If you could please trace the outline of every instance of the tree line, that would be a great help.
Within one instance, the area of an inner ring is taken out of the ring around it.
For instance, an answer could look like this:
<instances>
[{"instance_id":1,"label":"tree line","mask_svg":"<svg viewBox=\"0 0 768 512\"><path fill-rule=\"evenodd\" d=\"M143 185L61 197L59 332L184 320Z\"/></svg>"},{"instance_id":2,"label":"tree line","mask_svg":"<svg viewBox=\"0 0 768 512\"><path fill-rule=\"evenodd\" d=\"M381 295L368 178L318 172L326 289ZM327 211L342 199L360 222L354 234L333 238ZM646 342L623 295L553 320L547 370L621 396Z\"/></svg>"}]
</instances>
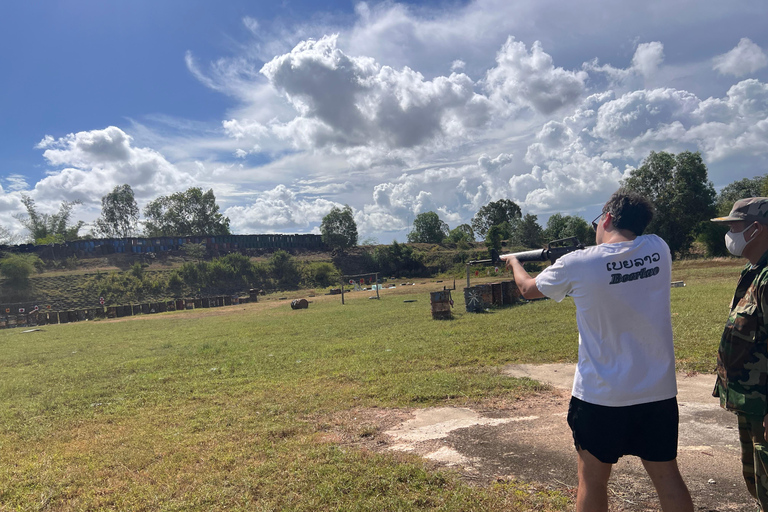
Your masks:
<instances>
[{"instance_id":1,"label":"tree line","mask_svg":"<svg viewBox=\"0 0 768 512\"><path fill-rule=\"evenodd\" d=\"M683 152L675 155L667 152L651 152L647 158L620 183L621 187L638 192L648 198L655 206L655 216L645 233L656 233L667 242L674 257L684 256L690 252L695 241L699 241L707 256L723 256L727 254L723 242L723 237L727 228L708 221L715 216L727 214L735 201L745 197L768 196L768 175L742 179L729 184L717 194L708 177L707 168L699 152ZM482 206L469 224L462 224L452 229L433 211L417 214L407 238L408 242L437 244L451 242L463 249L479 238L487 247L499 250L504 239L514 246L538 248L550 241L576 236L585 246L595 244L595 233L582 217L557 213L549 217L545 226L541 226L536 215L529 213L523 215L520 206L508 199L501 199ZM351 209L347 205L343 210L336 208L324 218L321 227L325 244L342 249L356 245L357 233Z\"/></svg>"},{"instance_id":2,"label":"tree line","mask_svg":"<svg viewBox=\"0 0 768 512\"><path fill-rule=\"evenodd\" d=\"M675 257L687 254L697 239L711 257L726 254L721 240L725 229L707 221L714 216L727 213L734 202L740 198L768 195L768 182L765 175L736 181L726 186L717 195L708 177L707 170L700 153L684 152L675 155L667 152L652 152L620 185L638 192L649 198L655 206L656 216L646 232L657 234L666 240ZM223 235L230 234L229 219L221 213L212 189L206 192L196 187L158 198L148 203L143 210L143 222L131 187L127 184L118 186L101 198L101 213L89 235L81 235L83 221L71 222L72 210L81 201L63 201L57 213L51 214L40 213L33 199L22 195L22 202L28 214L15 217L29 232L29 241L38 244L58 243L92 237L105 238ZM455 243L459 249L466 249L472 242L483 241L486 246L499 250L503 240L513 246L540 247L553 240L576 236L585 245L594 244L594 234L586 220L577 215L552 214L544 226L539 224L537 215L529 213L523 215L520 206L507 198L489 202L480 208L469 223L460 224L452 229L433 211L418 213L407 236L408 243ZM322 220L320 229L324 243L333 250L343 251L358 244L358 233L352 208L347 205L341 208L334 206ZM16 242L7 229L0 227L0 243Z\"/></svg>"},{"instance_id":3,"label":"tree line","mask_svg":"<svg viewBox=\"0 0 768 512\"><path fill-rule=\"evenodd\" d=\"M288 290L303 286L327 287L337 282L341 274L339 257L344 258L346 250L357 245L358 235L353 209L334 207L322 220L320 228L324 243L334 251L334 263L299 263L284 251L275 252L267 262L255 262L243 255L233 254L206 262L204 247L188 243L183 249L192 260L166 275L144 273L142 264L136 263L130 272L99 275L88 283L93 292L114 300L127 296L133 299L151 295L202 295L224 288L229 290L255 287L270 290ZM708 256L726 256L723 237L727 228L708 221L713 217L727 214L736 200L747 197L768 196L768 175L734 181L716 193L707 175L707 169L699 153L684 152L677 154L652 152L636 170L632 170L620 186L642 193L652 201L657 212L647 231L665 238L675 258L688 254L696 240ZM467 259L478 255L473 243L479 240L498 251L503 241L514 247L537 248L553 240L576 236L585 245L595 244L594 231L581 216L556 213L541 227L535 214L523 214L519 205L508 199L501 199L482 206L469 222L451 228L434 212L425 212L416 216L407 238L409 243L453 243L458 250L442 268L461 267ZM197 187L159 198L145 206L143 234L147 236L191 236L229 234L229 220L220 213L212 190L204 192ZM138 235L139 210L130 187L123 184L102 198L102 211L91 236L122 238ZM425 276L436 270L417 246L394 243L378 246L362 255L364 267L392 276ZM22 201L29 215L19 218L30 231L30 236L38 245L78 239L84 222L71 222L72 209L78 202L63 202L56 214L39 214L33 200L25 196ZM24 288L30 274L41 270L45 264L35 255L7 254L0 259L0 273L11 287Z\"/></svg>"},{"instance_id":4,"label":"tree line","mask_svg":"<svg viewBox=\"0 0 768 512\"><path fill-rule=\"evenodd\" d=\"M81 235L80 232L84 225L83 221L71 222L72 209L82 201L62 201L57 213L52 214L40 213L33 199L23 194L22 202L28 214L14 216L29 232L28 241L38 245L45 245L91 238L127 238L139 236L152 237L177 236L210 236L230 234L229 219L221 214L212 189L206 192L194 186L185 191L159 197L146 205L143 211L144 219L141 227L139 222L140 212L131 185L124 184L116 187L112 191L101 198L101 213L89 234ZM6 228L0 228L0 243L16 242Z\"/></svg>"}]
</instances>

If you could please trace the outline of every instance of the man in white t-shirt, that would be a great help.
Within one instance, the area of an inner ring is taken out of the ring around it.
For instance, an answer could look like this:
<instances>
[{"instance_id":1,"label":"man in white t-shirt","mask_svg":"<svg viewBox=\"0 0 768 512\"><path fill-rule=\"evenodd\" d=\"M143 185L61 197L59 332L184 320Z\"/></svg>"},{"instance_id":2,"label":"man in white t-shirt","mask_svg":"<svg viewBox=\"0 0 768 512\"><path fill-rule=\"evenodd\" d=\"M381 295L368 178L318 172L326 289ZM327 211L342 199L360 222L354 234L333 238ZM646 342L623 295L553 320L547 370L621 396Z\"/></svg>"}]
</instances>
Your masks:
<instances>
[{"instance_id":1,"label":"man in white t-shirt","mask_svg":"<svg viewBox=\"0 0 768 512\"><path fill-rule=\"evenodd\" d=\"M596 232L596 245L564 255L533 279L515 257L505 257L520 291L528 299L548 297L559 302L570 295L576 304L579 335L578 360L568 417L578 455L577 511L608 511L607 486L612 466L623 455L639 456L657 491L663 511L694 511L691 497L677 467L678 406L670 303L671 257L667 244L656 235L641 235L653 217L653 208L647 199L633 192L618 190L606 203L601 214L592 224Z\"/></svg>"}]
</instances>

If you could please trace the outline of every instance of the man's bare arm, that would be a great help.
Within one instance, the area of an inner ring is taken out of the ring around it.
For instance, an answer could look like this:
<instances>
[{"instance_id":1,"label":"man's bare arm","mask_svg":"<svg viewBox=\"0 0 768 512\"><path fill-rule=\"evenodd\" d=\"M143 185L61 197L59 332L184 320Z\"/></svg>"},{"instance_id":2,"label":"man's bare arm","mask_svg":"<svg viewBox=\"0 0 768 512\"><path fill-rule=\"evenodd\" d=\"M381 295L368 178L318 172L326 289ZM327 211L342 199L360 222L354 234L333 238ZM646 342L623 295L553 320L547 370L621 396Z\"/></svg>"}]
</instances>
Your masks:
<instances>
[{"instance_id":1,"label":"man's bare arm","mask_svg":"<svg viewBox=\"0 0 768 512\"><path fill-rule=\"evenodd\" d=\"M505 259L507 268L512 270L515 282L523 297L527 299L531 299L544 298L545 296L538 289L535 283L535 278L531 277L518 260L518 259L511 255L509 256L502 256L502 259Z\"/></svg>"}]
</instances>

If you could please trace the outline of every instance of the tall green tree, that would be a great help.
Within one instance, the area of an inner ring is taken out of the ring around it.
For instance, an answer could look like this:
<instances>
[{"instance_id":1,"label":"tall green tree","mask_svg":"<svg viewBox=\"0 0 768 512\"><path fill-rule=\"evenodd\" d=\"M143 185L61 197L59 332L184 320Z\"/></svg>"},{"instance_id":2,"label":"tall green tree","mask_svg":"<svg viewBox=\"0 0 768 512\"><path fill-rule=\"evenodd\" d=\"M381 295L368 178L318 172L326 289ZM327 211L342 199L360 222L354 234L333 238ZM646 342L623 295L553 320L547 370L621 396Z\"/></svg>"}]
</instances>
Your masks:
<instances>
[{"instance_id":1,"label":"tall green tree","mask_svg":"<svg viewBox=\"0 0 768 512\"><path fill-rule=\"evenodd\" d=\"M594 245L595 241L595 234L591 227L582 217L578 216L563 215L558 212L549 217L544 232L544 237L546 241L552 241L572 237L576 237L583 245Z\"/></svg>"},{"instance_id":2,"label":"tall green tree","mask_svg":"<svg viewBox=\"0 0 768 512\"><path fill-rule=\"evenodd\" d=\"M497 251L501 251L502 245L502 240L505 238L502 226L500 225L495 225L490 228L486 231L485 245L490 249Z\"/></svg>"},{"instance_id":3,"label":"tall green tree","mask_svg":"<svg viewBox=\"0 0 768 512\"><path fill-rule=\"evenodd\" d=\"M631 171L629 177L623 182L623 186L644 195L655 205L656 213L646 232L657 234L667 242L674 257L681 253L688 251L697 234L701 223L715 216L715 190L707 175L707 168L702 159L700 153L684 152L676 155L665 152L651 152L639 168Z\"/></svg>"},{"instance_id":4,"label":"tall green tree","mask_svg":"<svg viewBox=\"0 0 768 512\"><path fill-rule=\"evenodd\" d=\"M71 225L69 224L73 206L82 204L81 200L61 203L58 213L48 214L38 212L34 200L28 196L22 194L22 203L27 211L27 216L14 216L22 225L30 231L30 238L33 243L38 244L62 243L66 241L79 239L79 231L84 224L83 220Z\"/></svg>"},{"instance_id":5,"label":"tall green tree","mask_svg":"<svg viewBox=\"0 0 768 512\"><path fill-rule=\"evenodd\" d=\"M731 183L725 186L716 197L716 206L718 215L727 215L730 211L734 203L740 199L752 197L764 197L768 187L768 175L751 178L745 178Z\"/></svg>"},{"instance_id":6,"label":"tall green tree","mask_svg":"<svg viewBox=\"0 0 768 512\"><path fill-rule=\"evenodd\" d=\"M465 242L473 242L475 239L474 231L469 224L461 224L449 232L448 239L452 242L457 243L462 241Z\"/></svg>"},{"instance_id":7,"label":"tall green tree","mask_svg":"<svg viewBox=\"0 0 768 512\"><path fill-rule=\"evenodd\" d=\"M710 222L703 222L700 227L696 240L702 244L706 252L706 257L721 257L728 256L729 253L724 242L724 237L730 227L726 224Z\"/></svg>"},{"instance_id":8,"label":"tall green tree","mask_svg":"<svg viewBox=\"0 0 768 512\"><path fill-rule=\"evenodd\" d=\"M413 243L440 243L449 235L449 229L447 224L440 219L437 213L429 211L419 214L414 220L413 225L413 229L408 233L407 238L408 242Z\"/></svg>"},{"instance_id":9,"label":"tall green tree","mask_svg":"<svg viewBox=\"0 0 768 512\"><path fill-rule=\"evenodd\" d=\"M357 245L358 237L357 225L355 221L353 212L350 206L345 205L343 209L335 206L330 211L322 220L320 228L323 241L329 248L343 250Z\"/></svg>"},{"instance_id":10,"label":"tall green tree","mask_svg":"<svg viewBox=\"0 0 768 512\"><path fill-rule=\"evenodd\" d=\"M473 218L471 224L475 232L481 236L485 236L488 230L493 226L497 226L507 222L510 226L514 225L516 220L519 220L522 216L520 207L512 201L507 199L501 199L501 200L489 203L481 208Z\"/></svg>"},{"instance_id":11,"label":"tall green tree","mask_svg":"<svg viewBox=\"0 0 768 512\"><path fill-rule=\"evenodd\" d=\"M515 223L515 229L511 236L515 243L526 247L531 247L535 248L542 247L544 243L544 229L538 223L536 215L528 213L521 219Z\"/></svg>"},{"instance_id":12,"label":"tall green tree","mask_svg":"<svg viewBox=\"0 0 768 512\"><path fill-rule=\"evenodd\" d=\"M230 235L229 224L229 219L221 214L212 189L204 193L200 188L193 187L183 192L175 193L169 196L162 196L148 203L144 210L145 222L145 232L147 237L177 236Z\"/></svg>"},{"instance_id":13,"label":"tall green tree","mask_svg":"<svg viewBox=\"0 0 768 512\"><path fill-rule=\"evenodd\" d=\"M96 219L94 233L104 238L126 238L135 236L139 215L139 209L132 188L127 184L117 186L109 193L101 198L102 209L100 218Z\"/></svg>"}]
</instances>

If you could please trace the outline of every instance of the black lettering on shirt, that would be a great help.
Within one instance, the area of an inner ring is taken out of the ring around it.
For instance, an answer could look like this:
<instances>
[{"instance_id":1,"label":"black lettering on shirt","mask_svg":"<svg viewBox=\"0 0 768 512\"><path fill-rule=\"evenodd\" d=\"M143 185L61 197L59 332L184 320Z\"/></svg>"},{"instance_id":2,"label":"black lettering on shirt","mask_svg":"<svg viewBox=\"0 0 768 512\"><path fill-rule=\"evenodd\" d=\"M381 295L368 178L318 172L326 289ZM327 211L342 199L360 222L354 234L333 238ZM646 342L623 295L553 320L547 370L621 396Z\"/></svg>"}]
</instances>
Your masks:
<instances>
[{"instance_id":1,"label":"black lettering on shirt","mask_svg":"<svg viewBox=\"0 0 768 512\"><path fill-rule=\"evenodd\" d=\"M618 284L636 280L643 279L657 275L660 271L660 267L654 267L650 269L643 268L639 271L631 273L622 274L618 273L611 274L611 280L609 284Z\"/></svg>"},{"instance_id":2,"label":"black lettering on shirt","mask_svg":"<svg viewBox=\"0 0 768 512\"><path fill-rule=\"evenodd\" d=\"M639 268L654 262L658 262L661 258L660 253L654 253L651 255L647 255L641 258L640 257L621 261L613 261L606 264L607 270L609 272L613 272L620 271L624 269Z\"/></svg>"}]
</instances>

